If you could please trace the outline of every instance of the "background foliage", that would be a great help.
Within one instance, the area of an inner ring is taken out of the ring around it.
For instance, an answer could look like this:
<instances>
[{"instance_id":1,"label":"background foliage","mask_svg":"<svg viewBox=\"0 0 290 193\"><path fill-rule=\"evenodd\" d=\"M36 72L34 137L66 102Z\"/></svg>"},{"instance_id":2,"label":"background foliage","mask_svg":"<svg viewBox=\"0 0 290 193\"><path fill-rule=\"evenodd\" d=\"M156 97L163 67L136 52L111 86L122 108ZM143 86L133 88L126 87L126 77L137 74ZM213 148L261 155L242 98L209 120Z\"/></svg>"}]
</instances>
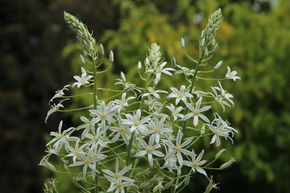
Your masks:
<instances>
[{"instance_id":1,"label":"background foliage","mask_svg":"<svg viewBox=\"0 0 290 193\"><path fill-rule=\"evenodd\" d=\"M288 51L290 47L290 1L237 1L223 0L219 1L207 0L194 1L189 0L179 1L162 0L156 1L141 1L117 0L113 1L97 0L78 1L55 0L31 0L27 1L13 0L0 2L1 29L0 27L0 61L2 69L0 73L0 145L1 157L0 192L41 192L43 180L50 175L37 166L44 149L45 137L51 128L55 128L59 119L54 115L47 126L42 123L48 107L47 103L54 91L60 88L67 82L72 80L72 74L79 71L79 45L73 42L74 36L64 24L62 15L63 9L76 15L94 31L94 36L109 49L115 50L116 66L108 74L99 80L104 84L109 86L120 70L127 71L133 78L138 60L144 59L148 46L152 42L158 42L167 54L168 60L175 55L179 64L187 64L180 47L180 38L184 36L191 54L197 54L197 42L201 28L205 26L207 16L218 7L222 8L225 20L218 35L219 48L215 60L223 59L225 64L236 68L242 78L234 88L225 87L235 93L235 108L228 114L228 118L239 131L234 145L229 145L228 149L238 162L231 168L219 173L215 180L220 182L220 192L288 192L290 188L288 181L290 177L290 104L288 100L290 93L288 89L290 81L290 66L288 60ZM197 177L186 192L201 192L204 187ZM59 192L65 192L65 188L70 186L65 180L65 176L60 176L59 181L67 185ZM67 121L75 121L73 116L63 117ZM201 82L204 86L209 83ZM77 101L78 104L86 101Z\"/></svg>"}]
</instances>

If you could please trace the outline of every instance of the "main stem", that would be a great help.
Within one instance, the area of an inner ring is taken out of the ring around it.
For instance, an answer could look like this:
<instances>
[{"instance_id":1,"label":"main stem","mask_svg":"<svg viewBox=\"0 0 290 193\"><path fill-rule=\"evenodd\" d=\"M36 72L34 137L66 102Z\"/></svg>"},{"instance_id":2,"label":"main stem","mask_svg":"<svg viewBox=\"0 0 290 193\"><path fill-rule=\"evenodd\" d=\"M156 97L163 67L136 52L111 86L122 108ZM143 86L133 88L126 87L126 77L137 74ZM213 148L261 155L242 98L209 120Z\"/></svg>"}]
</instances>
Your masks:
<instances>
[{"instance_id":1,"label":"main stem","mask_svg":"<svg viewBox=\"0 0 290 193\"><path fill-rule=\"evenodd\" d=\"M191 94L194 84L195 83L198 70L198 68L202 61L204 54L204 49L203 49L198 61L198 63L196 65L194 74L192 78L190 87L189 91ZM186 127L186 124L187 120L184 121L182 132L183 131L184 131ZM186 108L186 110L185 114L187 114L188 110L188 108Z\"/></svg>"},{"instance_id":2,"label":"main stem","mask_svg":"<svg viewBox=\"0 0 290 193\"><path fill-rule=\"evenodd\" d=\"M126 165L128 166L130 161L131 151L133 140L135 133L134 131L131 135L131 137L128 148L127 152Z\"/></svg>"},{"instance_id":3,"label":"main stem","mask_svg":"<svg viewBox=\"0 0 290 193\"><path fill-rule=\"evenodd\" d=\"M96 66L96 62L94 58L95 57L92 57L94 74L94 90L93 95L94 109L98 108L97 107L97 81L96 77L97 73ZM95 186L94 193L98 193L98 174L96 174L95 179Z\"/></svg>"},{"instance_id":4,"label":"main stem","mask_svg":"<svg viewBox=\"0 0 290 193\"><path fill-rule=\"evenodd\" d=\"M97 106L97 81L96 77L97 73L96 68L96 63L94 59L93 60L93 68L94 72L93 70L94 74L94 88L93 97L94 107L96 110Z\"/></svg>"}]
</instances>

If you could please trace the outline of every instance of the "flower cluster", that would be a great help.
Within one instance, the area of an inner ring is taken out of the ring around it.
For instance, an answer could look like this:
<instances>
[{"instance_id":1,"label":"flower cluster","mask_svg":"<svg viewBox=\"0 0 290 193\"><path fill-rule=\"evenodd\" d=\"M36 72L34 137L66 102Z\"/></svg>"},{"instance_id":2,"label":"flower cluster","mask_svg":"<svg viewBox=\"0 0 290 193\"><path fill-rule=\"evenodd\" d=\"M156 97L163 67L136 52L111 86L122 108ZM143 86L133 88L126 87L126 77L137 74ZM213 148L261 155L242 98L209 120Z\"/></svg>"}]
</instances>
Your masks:
<instances>
[{"instance_id":1,"label":"flower cluster","mask_svg":"<svg viewBox=\"0 0 290 193\"><path fill-rule=\"evenodd\" d=\"M94 41L88 32L83 32L87 28L71 15L65 13L66 20L73 29L77 30L87 53L81 59L85 65L81 68L82 76L74 76L75 82L71 85L67 85L52 97L51 102L60 101L49 110L46 120L54 112L83 111L84 115L80 117L80 125L63 129L63 122L61 121L58 128L58 132L51 132L52 139L47 144L48 153L39 164L51 169L56 170L48 160L52 155L59 157L65 165L69 173L73 171L81 175L72 176L84 184L81 188L85 190L92 190L91 183L97 192L159 192L171 188L172 192L180 192L189 182L190 177L197 173L201 174L212 183L207 171L213 169L212 164L219 158L220 152L213 158L204 158L207 152L196 145L202 138L211 138L210 143L220 147L224 139L232 139L236 130L216 112L211 108L216 104L221 105L224 111L234 105L233 96L224 89L220 81L228 79L238 80L237 71L231 71L229 67L225 77L218 79L217 84L207 90L197 90L196 81L201 80L212 80L202 76L216 71L221 66L222 62L212 67L206 58L215 48L215 42L214 38L222 19L221 11L218 10L210 16L208 24L201 37L199 58L195 60L190 58L194 65L193 69L178 65L170 67L163 60L159 45L155 43L152 44L143 66L139 61L138 66L140 78L145 83L140 85L129 82L123 72L115 84L117 88L110 91L118 93L109 99L103 99L99 96L97 91L104 88L96 88L96 77L98 69L102 64L98 57L104 57L104 51L102 46L96 52L96 46L91 47L90 40L95 45ZM63 102L72 98L68 93L73 87L81 88L93 86L93 93L82 93L93 97L94 104L89 106L76 109L65 109ZM183 76L187 81L177 86L173 86L169 89L164 89L160 83L165 76ZM182 47L186 50L184 39L182 39ZM112 51L109 60L114 61ZM209 70L202 70L198 68L212 68ZM84 67L91 64L90 70ZM157 181L147 179L159 179Z\"/></svg>"}]
</instances>

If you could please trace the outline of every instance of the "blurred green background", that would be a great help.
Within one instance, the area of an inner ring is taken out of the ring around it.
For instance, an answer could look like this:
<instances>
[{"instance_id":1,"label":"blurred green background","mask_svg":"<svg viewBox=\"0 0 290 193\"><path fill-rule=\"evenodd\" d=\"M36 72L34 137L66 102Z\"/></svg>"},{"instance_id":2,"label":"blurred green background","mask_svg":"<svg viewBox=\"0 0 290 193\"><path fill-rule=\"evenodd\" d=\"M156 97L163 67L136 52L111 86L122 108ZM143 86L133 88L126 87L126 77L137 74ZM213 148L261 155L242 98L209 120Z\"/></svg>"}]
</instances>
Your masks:
<instances>
[{"instance_id":1,"label":"blurred green background","mask_svg":"<svg viewBox=\"0 0 290 193\"><path fill-rule=\"evenodd\" d=\"M73 74L79 71L79 46L74 35L63 22L63 10L67 11L75 15L87 25L94 33L96 40L104 44L107 51L111 49L115 51L116 61L113 70L100 80L104 87L110 85L122 69L133 77L138 60L144 60L148 45L154 42L160 44L168 60L175 55L179 64L186 62L180 47L181 36L185 38L193 55L197 53L197 43L201 29L205 27L208 15L221 6L225 20L218 34L219 49L213 61L223 60L225 64L237 70L242 79L235 84L226 84L226 88L235 95L235 108L227 113L228 118L239 132L236 136L234 145L228 144L227 150L238 160L231 168L220 172L212 172L221 189L213 192L234 193L290 193L290 122L290 64L289 60L290 42L290 2L286 0L172 0L111 0L4 0L0 0L0 7L0 154L0 193L26 193L41 192L44 180L53 175L37 165L45 149L45 140L49 132L55 129L60 119L73 123L76 118L70 115L66 116L59 115L51 117L47 125L44 124L44 118L48 109L48 101L55 91L72 80ZM185 192L201 192L206 186L196 177ZM63 184L60 193L73 192Z\"/></svg>"}]
</instances>

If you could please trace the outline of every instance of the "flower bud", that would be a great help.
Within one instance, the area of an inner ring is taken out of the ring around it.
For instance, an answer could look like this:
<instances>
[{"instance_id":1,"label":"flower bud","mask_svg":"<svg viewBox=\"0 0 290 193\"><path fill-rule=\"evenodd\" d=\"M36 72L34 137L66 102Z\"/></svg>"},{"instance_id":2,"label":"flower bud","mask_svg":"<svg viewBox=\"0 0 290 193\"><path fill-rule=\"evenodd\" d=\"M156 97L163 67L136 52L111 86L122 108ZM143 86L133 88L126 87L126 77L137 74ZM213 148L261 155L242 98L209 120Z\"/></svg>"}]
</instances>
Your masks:
<instances>
[{"instance_id":1,"label":"flower bud","mask_svg":"<svg viewBox=\"0 0 290 193\"><path fill-rule=\"evenodd\" d=\"M232 163L236 161L233 157L231 159L223 164L218 168L223 169L225 169L232 165Z\"/></svg>"},{"instance_id":2,"label":"flower bud","mask_svg":"<svg viewBox=\"0 0 290 193\"><path fill-rule=\"evenodd\" d=\"M111 49L109 56L109 58L110 62L114 62L114 54L112 50Z\"/></svg>"},{"instance_id":3,"label":"flower bud","mask_svg":"<svg viewBox=\"0 0 290 193\"><path fill-rule=\"evenodd\" d=\"M171 61L172 65L172 68L175 68L176 66L176 58L174 56Z\"/></svg>"},{"instance_id":4,"label":"flower bud","mask_svg":"<svg viewBox=\"0 0 290 193\"><path fill-rule=\"evenodd\" d=\"M222 153L226 151L227 150L223 148L215 155L215 159L219 159L219 157L220 157Z\"/></svg>"},{"instance_id":5,"label":"flower bud","mask_svg":"<svg viewBox=\"0 0 290 193\"><path fill-rule=\"evenodd\" d=\"M201 129L200 133L202 136L205 132L205 125L203 124Z\"/></svg>"},{"instance_id":6,"label":"flower bud","mask_svg":"<svg viewBox=\"0 0 290 193\"><path fill-rule=\"evenodd\" d=\"M149 65L150 63L149 59L147 57L145 60L146 65Z\"/></svg>"},{"instance_id":7,"label":"flower bud","mask_svg":"<svg viewBox=\"0 0 290 193\"><path fill-rule=\"evenodd\" d=\"M85 64L85 60L82 54L80 54L80 58L82 63Z\"/></svg>"},{"instance_id":8,"label":"flower bud","mask_svg":"<svg viewBox=\"0 0 290 193\"><path fill-rule=\"evenodd\" d=\"M181 38L181 47L184 48L185 48L185 42L184 38Z\"/></svg>"},{"instance_id":9,"label":"flower bud","mask_svg":"<svg viewBox=\"0 0 290 193\"><path fill-rule=\"evenodd\" d=\"M200 42L200 46L204 46L205 44L205 38L202 38Z\"/></svg>"},{"instance_id":10,"label":"flower bud","mask_svg":"<svg viewBox=\"0 0 290 193\"><path fill-rule=\"evenodd\" d=\"M216 70L220 68L222 66L223 62L222 60L218 62L214 68Z\"/></svg>"},{"instance_id":11,"label":"flower bud","mask_svg":"<svg viewBox=\"0 0 290 193\"><path fill-rule=\"evenodd\" d=\"M41 161L39 164L39 165L44 167L50 170L55 172L56 170L55 166L48 162L47 158L45 158L42 160Z\"/></svg>"},{"instance_id":12,"label":"flower bud","mask_svg":"<svg viewBox=\"0 0 290 193\"><path fill-rule=\"evenodd\" d=\"M100 53L103 57L105 54L104 48L102 44L100 44L99 51L100 49Z\"/></svg>"},{"instance_id":13,"label":"flower bud","mask_svg":"<svg viewBox=\"0 0 290 193\"><path fill-rule=\"evenodd\" d=\"M142 64L140 60L137 65L137 69L140 69L138 70L142 69Z\"/></svg>"}]
</instances>

